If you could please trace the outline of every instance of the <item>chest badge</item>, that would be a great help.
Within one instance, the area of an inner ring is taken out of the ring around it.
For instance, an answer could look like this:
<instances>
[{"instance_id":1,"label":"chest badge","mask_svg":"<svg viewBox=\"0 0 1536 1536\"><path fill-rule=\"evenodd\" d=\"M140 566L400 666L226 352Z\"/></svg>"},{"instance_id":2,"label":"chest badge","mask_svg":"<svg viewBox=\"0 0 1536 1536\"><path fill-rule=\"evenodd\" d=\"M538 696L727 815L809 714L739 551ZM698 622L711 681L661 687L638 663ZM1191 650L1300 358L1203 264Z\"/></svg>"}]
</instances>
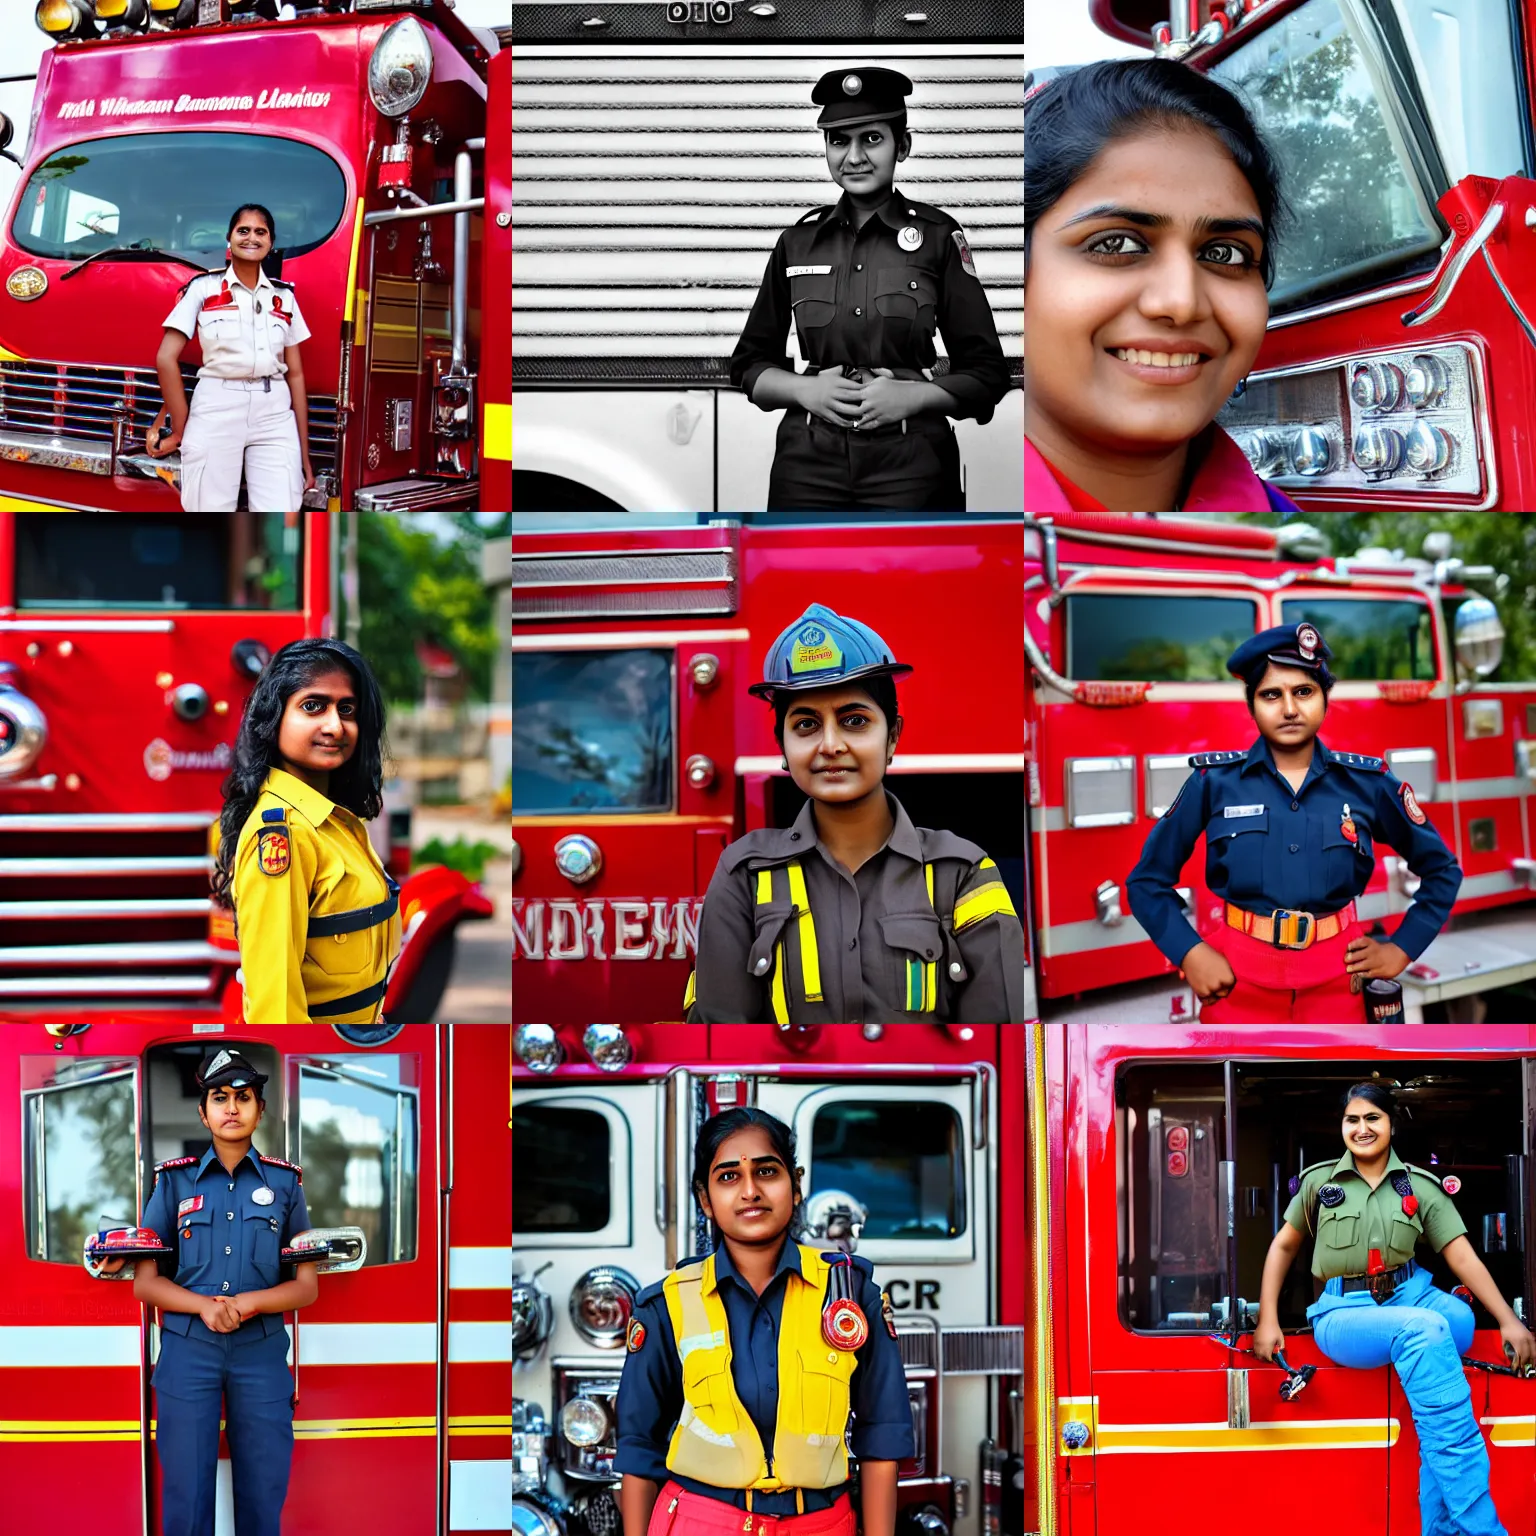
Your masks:
<instances>
[{"instance_id":1,"label":"chest badge","mask_svg":"<svg viewBox=\"0 0 1536 1536\"><path fill-rule=\"evenodd\" d=\"M251 1197L253 1202L262 1206L274 1204L275 1196L271 1189L263 1185L254 1190Z\"/></svg>"},{"instance_id":2,"label":"chest badge","mask_svg":"<svg viewBox=\"0 0 1536 1536\"><path fill-rule=\"evenodd\" d=\"M905 251L915 251L920 248L923 243L923 232L916 226L909 225L902 228L897 236L899 246Z\"/></svg>"},{"instance_id":3,"label":"chest badge","mask_svg":"<svg viewBox=\"0 0 1536 1536\"><path fill-rule=\"evenodd\" d=\"M1352 844L1358 844L1358 831L1355 823L1352 818L1349 806L1346 802L1342 808L1340 830L1345 839Z\"/></svg>"},{"instance_id":4,"label":"chest badge","mask_svg":"<svg viewBox=\"0 0 1536 1536\"><path fill-rule=\"evenodd\" d=\"M201 1194L181 1201L178 1207L178 1218L202 1209L204 1204L204 1198Z\"/></svg>"},{"instance_id":5,"label":"chest badge","mask_svg":"<svg viewBox=\"0 0 1536 1536\"><path fill-rule=\"evenodd\" d=\"M1328 1183L1322 1186L1318 1193L1318 1200L1325 1207L1330 1209L1341 1205L1347 1196L1345 1192L1339 1185Z\"/></svg>"}]
</instances>

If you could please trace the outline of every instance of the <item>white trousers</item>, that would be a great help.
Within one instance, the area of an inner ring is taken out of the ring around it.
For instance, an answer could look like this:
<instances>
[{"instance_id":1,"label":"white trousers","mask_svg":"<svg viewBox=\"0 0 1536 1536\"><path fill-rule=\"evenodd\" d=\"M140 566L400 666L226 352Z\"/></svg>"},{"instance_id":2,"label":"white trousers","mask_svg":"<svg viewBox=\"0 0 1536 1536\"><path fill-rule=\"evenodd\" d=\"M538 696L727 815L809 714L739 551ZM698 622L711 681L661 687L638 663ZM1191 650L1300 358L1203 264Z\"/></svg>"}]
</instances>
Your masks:
<instances>
[{"instance_id":1,"label":"white trousers","mask_svg":"<svg viewBox=\"0 0 1536 1536\"><path fill-rule=\"evenodd\" d=\"M194 392L181 447L181 498L183 510L191 512L231 512L236 509L243 469L250 512L290 512L299 511L303 494L303 476L296 418L285 378L272 377L270 392L258 381L201 378Z\"/></svg>"}]
</instances>

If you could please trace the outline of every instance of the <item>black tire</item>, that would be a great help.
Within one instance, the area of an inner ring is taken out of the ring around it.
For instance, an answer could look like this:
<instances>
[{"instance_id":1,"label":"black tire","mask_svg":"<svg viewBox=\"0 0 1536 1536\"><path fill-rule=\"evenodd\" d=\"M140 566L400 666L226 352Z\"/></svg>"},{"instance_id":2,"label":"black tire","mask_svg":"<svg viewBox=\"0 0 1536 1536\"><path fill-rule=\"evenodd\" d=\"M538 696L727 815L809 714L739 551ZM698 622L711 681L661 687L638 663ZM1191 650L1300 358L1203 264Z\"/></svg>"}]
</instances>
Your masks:
<instances>
[{"instance_id":1,"label":"black tire","mask_svg":"<svg viewBox=\"0 0 1536 1536\"><path fill-rule=\"evenodd\" d=\"M412 983L409 991L399 1008L389 1010L390 1023L435 1023L435 1015L447 985L455 957L457 925L434 941Z\"/></svg>"}]
</instances>

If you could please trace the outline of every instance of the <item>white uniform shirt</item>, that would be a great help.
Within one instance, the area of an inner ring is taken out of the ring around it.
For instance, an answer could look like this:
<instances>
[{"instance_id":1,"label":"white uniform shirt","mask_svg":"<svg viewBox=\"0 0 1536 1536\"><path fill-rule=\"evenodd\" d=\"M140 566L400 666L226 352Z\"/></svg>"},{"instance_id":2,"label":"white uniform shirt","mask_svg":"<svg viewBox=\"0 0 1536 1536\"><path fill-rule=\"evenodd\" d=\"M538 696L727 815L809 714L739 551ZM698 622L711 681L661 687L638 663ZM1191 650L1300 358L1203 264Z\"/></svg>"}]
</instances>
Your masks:
<instances>
[{"instance_id":1,"label":"white uniform shirt","mask_svg":"<svg viewBox=\"0 0 1536 1536\"><path fill-rule=\"evenodd\" d=\"M198 377L245 379L286 375L284 347L301 343L310 336L291 287L276 287L263 271L253 292L236 277L232 263L222 274L207 274L193 279L163 324L200 340L204 361Z\"/></svg>"}]
</instances>

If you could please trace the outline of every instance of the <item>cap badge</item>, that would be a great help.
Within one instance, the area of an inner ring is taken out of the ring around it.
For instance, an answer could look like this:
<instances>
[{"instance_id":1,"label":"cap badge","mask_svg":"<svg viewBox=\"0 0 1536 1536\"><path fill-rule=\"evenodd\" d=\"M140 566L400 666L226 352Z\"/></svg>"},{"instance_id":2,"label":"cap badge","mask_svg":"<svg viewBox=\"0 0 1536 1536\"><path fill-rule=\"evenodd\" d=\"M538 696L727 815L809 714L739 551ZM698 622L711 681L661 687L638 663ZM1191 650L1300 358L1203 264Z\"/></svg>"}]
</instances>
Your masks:
<instances>
[{"instance_id":1,"label":"cap badge","mask_svg":"<svg viewBox=\"0 0 1536 1536\"><path fill-rule=\"evenodd\" d=\"M1316 653L1320 643L1320 637L1317 631L1312 625L1304 623L1299 625L1296 630L1296 639L1299 651L1303 660L1310 662L1316 660Z\"/></svg>"},{"instance_id":2,"label":"cap badge","mask_svg":"<svg viewBox=\"0 0 1536 1536\"><path fill-rule=\"evenodd\" d=\"M259 1205L266 1206L274 1203L275 1195L271 1189L264 1185L254 1190L251 1197L253 1202Z\"/></svg>"},{"instance_id":3,"label":"cap badge","mask_svg":"<svg viewBox=\"0 0 1536 1536\"><path fill-rule=\"evenodd\" d=\"M796 634L789 664L791 674L812 673L822 671L841 670L844 664L843 654L826 629L816 623L807 623Z\"/></svg>"},{"instance_id":4,"label":"cap badge","mask_svg":"<svg viewBox=\"0 0 1536 1536\"><path fill-rule=\"evenodd\" d=\"M1346 802L1342 808L1342 812L1340 830L1345 839L1352 844L1358 844L1358 832L1355 823L1352 819L1349 806Z\"/></svg>"},{"instance_id":5,"label":"cap badge","mask_svg":"<svg viewBox=\"0 0 1536 1536\"><path fill-rule=\"evenodd\" d=\"M923 240L923 233L918 227L910 225L903 228L898 235L898 244L903 250L914 251L921 247Z\"/></svg>"},{"instance_id":6,"label":"cap badge","mask_svg":"<svg viewBox=\"0 0 1536 1536\"><path fill-rule=\"evenodd\" d=\"M863 89L863 82L859 75L850 73L842 79L842 89L847 97L857 97Z\"/></svg>"},{"instance_id":7,"label":"cap badge","mask_svg":"<svg viewBox=\"0 0 1536 1536\"><path fill-rule=\"evenodd\" d=\"M230 1052L226 1050L220 1050L209 1065L204 1076L211 1076L232 1064L233 1058Z\"/></svg>"}]
</instances>

